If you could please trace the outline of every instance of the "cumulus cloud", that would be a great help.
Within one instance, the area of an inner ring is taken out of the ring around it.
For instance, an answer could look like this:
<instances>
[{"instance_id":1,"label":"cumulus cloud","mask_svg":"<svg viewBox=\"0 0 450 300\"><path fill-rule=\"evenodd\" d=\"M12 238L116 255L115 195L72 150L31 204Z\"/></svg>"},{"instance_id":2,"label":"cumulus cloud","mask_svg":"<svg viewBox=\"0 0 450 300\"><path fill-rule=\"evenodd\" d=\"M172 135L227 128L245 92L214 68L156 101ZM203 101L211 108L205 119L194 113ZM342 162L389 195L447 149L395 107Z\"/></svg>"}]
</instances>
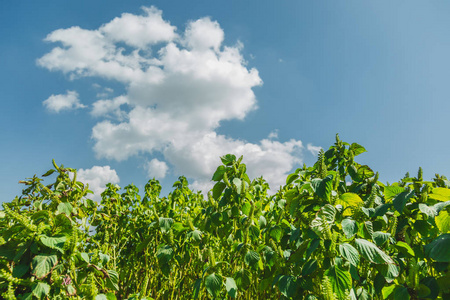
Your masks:
<instances>
[{"instance_id":1,"label":"cumulus cloud","mask_svg":"<svg viewBox=\"0 0 450 300\"><path fill-rule=\"evenodd\" d=\"M317 146L313 146L312 144L308 143L307 145L307 149L312 155L317 156L319 152L322 148L323 147Z\"/></svg>"},{"instance_id":2,"label":"cumulus cloud","mask_svg":"<svg viewBox=\"0 0 450 300\"><path fill-rule=\"evenodd\" d=\"M91 196L93 200L100 201L101 199L101 194L105 189L107 183L111 183L116 184L120 182L119 176L117 174L115 170L110 168L110 166L95 166L89 169L79 169L77 172L77 180L85 183L89 184L89 189L95 193Z\"/></svg>"},{"instance_id":3,"label":"cumulus cloud","mask_svg":"<svg viewBox=\"0 0 450 300\"><path fill-rule=\"evenodd\" d=\"M75 91L67 91L66 94L62 94L52 95L42 103L49 112L58 113L65 110L73 110L86 107L82 104L80 102L78 93Z\"/></svg>"},{"instance_id":4,"label":"cumulus cloud","mask_svg":"<svg viewBox=\"0 0 450 300\"><path fill-rule=\"evenodd\" d=\"M102 119L91 129L96 157L123 161L134 155L160 153L173 168L175 172L194 179L194 186L206 187L216 166L220 164L220 156L229 153L243 155L251 177L264 175L271 185L281 184L287 174L301 159L302 142L295 140L281 142L270 140L276 137L276 130L266 139L253 143L217 134L216 130L224 120L244 119L250 111L257 109L257 100L252 89L263 84L256 68L249 68L241 53L243 45L239 42L232 46L223 45L224 32L219 23L208 18L202 18L188 22L184 31L180 31L163 18L160 9L143 7L144 15L123 14L95 30L88 30L77 27L56 30L47 36L46 41L60 44L38 60L38 64L52 71L60 71L74 78L91 76L119 82L125 87L126 93L116 98L98 100L93 104L92 115ZM150 174L165 175L168 171L168 165L164 162L154 159L145 166Z\"/></svg>"},{"instance_id":5,"label":"cumulus cloud","mask_svg":"<svg viewBox=\"0 0 450 300\"><path fill-rule=\"evenodd\" d=\"M162 179L165 177L169 167L168 166L164 161L161 161L157 159L152 159L152 160L146 163L144 167L147 171L147 174L149 178L153 178Z\"/></svg>"},{"instance_id":6,"label":"cumulus cloud","mask_svg":"<svg viewBox=\"0 0 450 300\"><path fill-rule=\"evenodd\" d=\"M277 139L278 137L278 129L271 131L268 136L269 139Z\"/></svg>"}]
</instances>

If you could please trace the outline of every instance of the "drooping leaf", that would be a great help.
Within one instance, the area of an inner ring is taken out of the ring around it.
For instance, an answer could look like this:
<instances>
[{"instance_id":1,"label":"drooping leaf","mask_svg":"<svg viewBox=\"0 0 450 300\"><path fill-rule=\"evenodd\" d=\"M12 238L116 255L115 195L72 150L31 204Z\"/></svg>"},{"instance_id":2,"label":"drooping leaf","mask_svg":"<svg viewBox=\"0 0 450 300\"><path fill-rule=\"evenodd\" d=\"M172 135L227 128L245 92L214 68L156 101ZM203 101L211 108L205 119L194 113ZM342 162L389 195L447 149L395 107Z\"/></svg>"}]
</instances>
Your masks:
<instances>
[{"instance_id":1,"label":"drooping leaf","mask_svg":"<svg viewBox=\"0 0 450 300\"><path fill-rule=\"evenodd\" d=\"M399 268L394 264L383 264L377 266L378 270L380 271L382 275L388 283L392 282L395 278L399 276Z\"/></svg>"},{"instance_id":2,"label":"drooping leaf","mask_svg":"<svg viewBox=\"0 0 450 300\"><path fill-rule=\"evenodd\" d=\"M351 245L347 243L344 243L339 245L339 250L341 255L353 265L356 267L358 266L360 258L358 251Z\"/></svg>"},{"instance_id":3,"label":"drooping leaf","mask_svg":"<svg viewBox=\"0 0 450 300\"><path fill-rule=\"evenodd\" d=\"M332 175L329 175L320 181L320 182L318 186L315 191L318 196L324 200L329 201L332 189L332 185L333 177Z\"/></svg>"},{"instance_id":4,"label":"drooping leaf","mask_svg":"<svg viewBox=\"0 0 450 300\"><path fill-rule=\"evenodd\" d=\"M246 290L249 286L251 282L251 272L245 269L241 269L234 274L234 278L237 286L239 289L240 290Z\"/></svg>"},{"instance_id":5,"label":"drooping leaf","mask_svg":"<svg viewBox=\"0 0 450 300\"><path fill-rule=\"evenodd\" d=\"M316 259L309 259L305 264L302 269L302 276L306 276L312 274L317 268L318 264Z\"/></svg>"},{"instance_id":6,"label":"drooping leaf","mask_svg":"<svg viewBox=\"0 0 450 300\"><path fill-rule=\"evenodd\" d=\"M59 203L57 210L58 213L63 214L64 214L70 217L73 211L73 208L71 204L67 202L61 202L63 203Z\"/></svg>"},{"instance_id":7,"label":"drooping leaf","mask_svg":"<svg viewBox=\"0 0 450 300\"><path fill-rule=\"evenodd\" d=\"M349 150L353 151L354 156L357 156L365 152L367 152L365 148L362 146L356 143L352 143L350 146Z\"/></svg>"},{"instance_id":8,"label":"drooping leaf","mask_svg":"<svg viewBox=\"0 0 450 300\"><path fill-rule=\"evenodd\" d=\"M218 167L215 172L212 178L213 181L218 181L222 180L223 176L223 175L226 171L226 167L222 165Z\"/></svg>"},{"instance_id":9,"label":"drooping leaf","mask_svg":"<svg viewBox=\"0 0 450 300\"><path fill-rule=\"evenodd\" d=\"M200 291L202 280L201 278L200 278L196 280L193 287L193 298L196 299L197 299Z\"/></svg>"},{"instance_id":10,"label":"drooping leaf","mask_svg":"<svg viewBox=\"0 0 450 300\"><path fill-rule=\"evenodd\" d=\"M391 235L392 234L384 232L378 231L374 232L373 231L372 238L373 240L377 246L381 246L388 241Z\"/></svg>"},{"instance_id":11,"label":"drooping leaf","mask_svg":"<svg viewBox=\"0 0 450 300\"><path fill-rule=\"evenodd\" d=\"M205 278L205 286L209 294L213 297L217 297L221 289L222 285L222 278L220 275L213 273L212 273Z\"/></svg>"},{"instance_id":12,"label":"drooping leaf","mask_svg":"<svg viewBox=\"0 0 450 300\"><path fill-rule=\"evenodd\" d=\"M277 242L279 242L282 236L282 231L281 227L277 225L277 226L272 227L272 229L270 231L270 236Z\"/></svg>"},{"instance_id":13,"label":"drooping leaf","mask_svg":"<svg viewBox=\"0 0 450 300\"><path fill-rule=\"evenodd\" d=\"M171 260L173 256L174 252L173 248L171 246L162 244L163 245L158 246L157 255L158 260L163 264Z\"/></svg>"},{"instance_id":14,"label":"drooping leaf","mask_svg":"<svg viewBox=\"0 0 450 300\"><path fill-rule=\"evenodd\" d=\"M346 293L350 291L352 288L352 281L351 276L349 272L345 270L340 268L338 265L335 265L331 267L325 272L325 274L329 279L331 283L333 290L333 292L337 295L339 299L345 299Z\"/></svg>"},{"instance_id":15,"label":"drooping leaf","mask_svg":"<svg viewBox=\"0 0 450 300\"><path fill-rule=\"evenodd\" d=\"M236 283L234 279L230 277L226 277L225 284L226 289L228 294L231 298L236 298L237 292L237 287Z\"/></svg>"},{"instance_id":16,"label":"drooping leaf","mask_svg":"<svg viewBox=\"0 0 450 300\"><path fill-rule=\"evenodd\" d=\"M411 257L415 257L415 254L412 248L406 243L402 241L398 241L395 245L396 248L401 252L406 255L409 255Z\"/></svg>"},{"instance_id":17,"label":"drooping leaf","mask_svg":"<svg viewBox=\"0 0 450 300\"><path fill-rule=\"evenodd\" d=\"M113 289L117 291L119 290L118 284L119 280L119 276L117 272L113 270L108 270L106 271L108 275L106 278L106 284L108 288Z\"/></svg>"},{"instance_id":18,"label":"drooping leaf","mask_svg":"<svg viewBox=\"0 0 450 300\"><path fill-rule=\"evenodd\" d=\"M385 188L384 186L384 191L385 199L386 201L391 199L398 195L399 194L405 191L405 188L397 186L386 186Z\"/></svg>"},{"instance_id":19,"label":"drooping leaf","mask_svg":"<svg viewBox=\"0 0 450 300\"><path fill-rule=\"evenodd\" d=\"M252 267L257 264L260 259L260 258L259 254L256 251L250 250L245 254L244 258L244 262L248 265Z\"/></svg>"},{"instance_id":20,"label":"drooping leaf","mask_svg":"<svg viewBox=\"0 0 450 300\"><path fill-rule=\"evenodd\" d=\"M386 264L390 263L392 264L394 263L392 259L385 253L381 250L374 244L369 241L362 239L355 239L356 248L361 255L363 257L367 260L373 263L378 264Z\"/></svg>"},{"instance_id":21,"label":"drooping leaf","mask_svg":"<svg viewBox=\"0 0 450 300\"><path fill-rule=\"evenodd\" d=\"M218 200L221 195L223 191L226 187L226 184L222 182L217 182L214 186L212 192L213 198L216 200Z\"/></svg>"},{"instance_id":22,"label":"drooping leaf","mask_svg":"<svg viewBox=\"0 0 450 300\"><path fill-rule=\"evenodd\" d=\"M35 256L32 261L32 275L36 276L36 278L41 279L45 277L52 271L53 267L57 264L58 260L57 256L53 254L41 254Z\"/></svg>"}]
</instances>

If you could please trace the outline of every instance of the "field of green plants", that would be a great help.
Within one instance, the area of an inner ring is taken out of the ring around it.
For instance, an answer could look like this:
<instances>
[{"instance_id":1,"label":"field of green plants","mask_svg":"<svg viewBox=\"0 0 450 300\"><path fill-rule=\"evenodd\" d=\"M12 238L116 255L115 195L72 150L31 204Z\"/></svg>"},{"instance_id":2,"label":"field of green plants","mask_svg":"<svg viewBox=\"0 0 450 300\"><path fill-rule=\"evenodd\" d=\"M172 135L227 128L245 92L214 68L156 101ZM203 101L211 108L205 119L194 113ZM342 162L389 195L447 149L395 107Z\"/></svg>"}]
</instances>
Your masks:
<instances>
[{"instance_id":1,"label":"field of green plants","mask_svg":"<svg viewBox=\"0 0 450 300\"><path fill-rule=\"evenodd\" d=\"M272 195L268 195L268 186L263 178L249 179L242 159L228 154L221 158L223 163L212 176L215 185L206 198L190 189L184 176L174 183L172 192L166 197L160 196L161 186L157 180L150 180L141 195L133 184L123 188L109 183L100 203L90 200L89 187L76 179L76 170L57 165L42 176L57 175L54 183L45 186L38 176L21 181L25 186L22 196L4 204L0 214L0 294L2 299L307 299L450 299L450 181L437 173L432 181L424 181L420 167L417 175L408 175L394 184L382 184L370 167L356 163L355 157L366 151L361 145L342 142L337 135L335 144L326 151L321 151L314 166L300 168L288 176L285 185Z\"/></svg>"}]
</instances>

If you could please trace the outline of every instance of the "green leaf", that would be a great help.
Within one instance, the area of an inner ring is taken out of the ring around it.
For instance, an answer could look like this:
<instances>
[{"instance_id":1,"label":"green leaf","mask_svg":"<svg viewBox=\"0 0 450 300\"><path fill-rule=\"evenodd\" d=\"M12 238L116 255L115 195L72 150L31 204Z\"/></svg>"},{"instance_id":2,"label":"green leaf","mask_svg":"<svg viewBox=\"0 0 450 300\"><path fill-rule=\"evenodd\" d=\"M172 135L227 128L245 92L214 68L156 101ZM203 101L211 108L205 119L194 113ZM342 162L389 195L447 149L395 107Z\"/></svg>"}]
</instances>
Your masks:
<instances>
[{"instance_id":1,"label":"green leaf","mask_svg":"<svg viewBox=\"0 0 450 300\"><path fill-rule=\"evenodd\" d=\"M332 189L332 185L333 177L332 175L328 175L328 176L323 179L322 179L315 192L316 192L317 195L324 200L329 201Z\"/></svg>"},{"instance_id":2,"label":"green leaf","mask_svg":"<svg viewBox=\"0 0 450 300\"><path fill-rule=\"evenodd\" d=\"M55 170L53 169L49 170L47 172L42 175L42 177L45 177L49 176L55 172Z\"/></svg>"},{"instance_id":3,"label":"green leaf","mask_svg":"<svg viewBox=\"0 0 450 300\"><path fill-rule=\"evenodd\" d=\"M28 272L29 268L29 264L19 264L14 266L13 271L12 273L13 277L20 278Z\"/></svg>"},{"instance_id":4,"label":"green leaf","mask_svg":"<svg viewBox=\"0 0 450 300\"><path fill-rule=\"evenodd\" d=\"M250 250L245 254L244 258L244 262L248 265L252 267L253 266L257 264L260 259L260 258L259 254L256 251Z\"/></svg>"},{"instance_id":5,"label":"green leaf","mask_svg":"<svg viewBox=\"0 0 450 300\"><path fill-rule=\"evenodd\" d=\"M234 278L237 286L238 286L239 290L246 290L249 286L251 282L251 272L245 269L241 269L234 274Z\"/></svg>"},{"instance_id":6,"label":"green leaf","mask_svg":"<svg viewBox=\"0 0 450 300\"><path fill-rule=\"evenodd\" d=\"M394 263L392 259L385 253L381 250L374 244L369 241L362 239L355 239L355 241L356 247L360 254L367 260L373 263L378 264Z\"/></svg>"},{"instance_id":7,"label":"green leaf","mask_svg":"<svg viewBox=\"0 0 450 300\"><path fill-rule=\"evenodd\" d=\"M402 187L396 186L386 186L384 187L384 191L385 199L386 201L393 198L397 195L405 191L406 190Z\"/></svg>"},{"instance_id":8,"label":"green leaf","mask_svg":"<svg viewBox=\"0 0 450 300\"><path fill-rule=\"evenodd\" d=\"M439 215L435 217L435 221L436 225L437 226L441 233L446 233L450 231L450 217L449 213L445 210L441 210L443 211L440 211Z\"/></svg>"},{"instance_id":9,"label":"green leaf","mask_svg":"<svg viewBox=\"0 0 450 300\"><path fill-rule=\"evenodd\" d=\"M201 278L200 278L196 280L193 287L193 298L196 299L197 299L200 291L202 280Z\"/></svg>"},{"instance_id":10,"label":"green leaf","mask_svg":"<svg viewBox=\"0 0 450 300\"><path fill-rule=\"evenodd\" d=\"M223 164L228 166L234 164L232 163L236 161L236 156L231 154L226 154L228 155L225 155L221 157L220 158Z\"/></svg>"},{"instance_id":11,"label":"green leaf","mask_svg":"<svg viewBox=\"0 0 450 300\"><path fill-rule=\"evenodd\" d=\"M218 200L222 194L223 190L226 188L226 184L222 182L217 182L214 186L212 191L213 197L216 200Z\"/></svg>"},{"instance_id":12,"label":"green leaf","mask_svg":"<svg viewBox=\"0 0 450 300\"><path fill-rule=\"evenodd\" d=\"M41 235L40 238L41 243L48 247L52 249L55 249L61 252L61 253L65 253L64 252L63 248L67 238L66 237L65 235L61 235L51 236Z\"/></svg>"},{"instance_id":13,"label":"green leaf","mask_svg":"<svg viewBox=\"0 0 450 300\"><path fill-rule=\"evenodd\" d=\"M415 257L415 254L412 248L406 243L402 241L398 241L395 246L398 250L404 254L406 254L410 256L411 257Z\"/></svg>"},{"instance_id":14,"label":"green leaf","mask_svg":"<svg viewBox=\"0 0 450 300\"><path fill-rule=\"evenodd\" d=\"M402 286L398 286L395 288L394 295L394 300L409 300L410 298L410 296L407 288Z\"/></svg>"},{"instance_id":15,"label":"green leaf","mask_svg":"<svg viewBox=\"0 0 450 300\"><path fill-rule=\"evenodd\" d=\"M199 230L198 231L197 229L192 231L187 234L187 237L194 241L199 242L201 241L203 233Z\"/></svg>"},{"instance_id":16,"label":"green leaf","mask_svg":"<svg viewBox=\"0 0 450 300\"><path fill-rule=\"evenodd\" d=\"M358 168L357 173L358 176L361 180L373 177L375 173L374 172L371 168L366 165L363 165Z\"/></svg>"},{"instance_id":17,"label":"green leaf","mask_svg":"<svg viewBox=\"0 0 450 300\"><path fill-rule=\"evenodd\" d=\"M39 279L43 279L45 277L52 271L53 267L57 264L58 260L57 256L53 254L42 254L34 257L32 261L32 270L31 274L35 276Z\"/></svg>"},{"instance_id":18,"label":"green leaf","mask_svg":"<svg viewBox=\"0 0 450 300\"><path fill-rule=\"evenodd\" d=\"M282 275L279 279L277 285L282 295L286 297L290 298L295 296L296 289L297 287L295 279L295 277L286 275Z\"/></svg>"},{"instance_id":19,"label":"green leaf","mask_svg":"<svg viewBox=\"0 0 450 300\"><path fill-rule=\"evenodd\" d=\"M160 217L159 220L159 225L163 234L165 234L169 232L171 227L174 222L175 221L171 218L166 218Z\"/></svg>"},{"instance_id":20,"label":"green leaf","mask_svg":"<svg viewBox=\"0 0 450 300\"><path fill-rule=\"evenodd\" d=\"M349 150L353 151L354 156L357 156L365 152L367 152L365 148L362 146L356 143L352 143L349 149Z\"/></svg>"},{"instance_id":21,"label":"green leaf","mask_svg":"<svg viewBox=\"0 0 450 300\"><path fill-rule=\"evenodd\" d=\"M119 280L119 276L117 272L113 270L108 270L106 271L108 275L106 278L106 284L108 288L118 291L119 289L118 284Z\"/></svg>"},{"instance_id":22,"label":"green leaf","mask_svg":"<svg viewBox=\"0 0 450 300\"><path fill-rule=\"evenodd\" d=\"M386 282L391 283L395 278L399 276L399 268L394 264L381 264L383 265L378 265L377 268L380 272L386 281Z\"/></svg>"},{"instance_id":23,"label":"green leaf","mask_svg":"<svg viewBox=\"0 0 450 300\"><path fill-rule=\"evenodd\" d=\"M232 298L236 298L237 292L237 287L236 283L234 279L230 277L226 277L225 285L228 295Z\"/></svg>"},{"instance_id":24,"label":"green leaf","mask_svg":"<svg viewBox=\"0 0 450 300\"><path fill-rule=\"evenodd\" d=\"M259 218L258 223L260 228L262 228L266 227L267 223L267 222L266 218L262 215Z\"/></svg>"},{"instance_id":25,"label":"green leaf","mask_svg":"<svg viewBox=\"0 0 450 300\"><path fill-rule=\"evenodd\" d=\"M375 210L373 217L384 216L391 206L391 204L389 203L385 204L383 204L376 207Z\"/></svg>"},{"instance_id":26,"label":"green leaf","mask_svg":"<svg viewBox=\"0 0 450 300\"><path fill-rule=\"evenodd\" d=\"M286 185L288 185L298 178L299 178L298 174L294 173L293 173L289 175L288 175L286 179Z\"/></svg>"},{"instance_id":27,"label":"green leaf","mask_svg":"<svg viewBox=\"0 0 450 300\"><path fill-rule=\"evenodd\" d=\"M216 297L217 297L221 289L222 283L222 278L220 275L213 273L212 273L205 278L205 286L210 295L215 298Z\"/></svg>"},{"instance_id":28,"label":"green leaf","mask_svg":"<svg viewBox=\"0 0 450 300\"><path fill-rule=\"evenodd\" d=\"M375 231L377 232L373 232L372 237L373 240L377 246L381 246L388 241L391 235L390 233L380 232L382 231Z\"/></svg>"},{"instance_id":29,"label":"green leaf","mask_svg":"<svg viewBox=\"0 0 450 300\"><path fill-rule=\"evenodd\" d=\"M397 195L393 200L393 204L395 209L400 213L402 213L405 206L407 202L410 198L414 196L414 191L412 190L410 191L405 191Z\"/></svg>"},{"instance_id":30,"label":"green leaf","mask_svg":"<svg viewBox=\"0 0 450 300\"><path fill-rule=\"evenodd\" d=\"M425 214L429 217L427 218L434 218L436 215L436 209L435 211L434 207L430 207L423 203L419 203L418 207L419 207L420 212Z\"/></svg>"},{"instance_id":31,"label":"green leaf","mask_svg":"<svg viewBox=\"0 0 450 300\"><path fill-rule=\"evenodd\" d=\"M426 255L436 261L441 262L450 262L450 234L442 234L431 242L430 244L424 246L425 254Z\"/></svg>"},{"instance_id":32,"label":"green leaf","mask_svg":"<svg viewBox=\"0 0 450 300\"><path fill-rule=\"evenodd\" d=\"M60 202L57 208L57 212L60 214L64 214L70 217L73 211L73 208L71 204L67 202L62 202L61 204Z\"/></svg>"},{"instance_id":33,"label":"green leaf","mask_svg":"<svg viewBox=\"0 0 450 300\"><path fill-rule=\"evenodd\" d=\"M218 167L215 172L212 178L213 181L218 181L222 180L223 176L223 175L226 171L226 167L222 165Z\"/></svg>"},{"instance_id":34,"label":"green leaf","mask_svg":"<svg viewBox=\"0 0 450 300\"><path fill-rule=\"evenodd\" d=\"M88 264L90 263L90 259L88 254L84 252L79 254L81 255L80 256L83 260L85 262Z\"/></svg>"},{"instance_id":35,"label":"green leaf","mask_svg":"<svg viewBox=\"0 0 450 300\"><path fill-rule=\"evenodd\" d=\"M365 202L356 194L354 193L344 193L336 200L335 204L341 204L344 210L343 216L351 216L353 212L349 209L345 209L348 207L357 207Z\"/></svg>"},{"instance_id":36,"label":"green leaf","mask_svg":"<svg viewBox=\"0 0 450 300\"><path fill-rule=\"evenodd\" d=\"M394 291L396 287L397 286L393 284L393 285L383 287L382 292L383 299L387 299Z\"/></svg>"},{"instance_id":37,"label":"green leaf","mask_svg":"<svg viewBox=\"0 0 450 300\"><path fill-rule=\"evenodd\" d=\"M95 300L108 300L107 296L104 294L98 294L95 298Z\"/></svg>"},{"instance_id":38,"label":"green leaf","mask_svg":"<svg viewBox=\"0 0 450 300\"><path fill-rule=\"evenodd\" d=\"M428 195L428 199L429 198L440 201L449 201L450 199L450 189L439 187L433 189L431 194Z\"/></svg>"},{"instance_id":39,"label":"green leaf","mask_svg":"<svg viewBox=\"0 0 450 300\"><path fill-rule=\"evenodd\" d=\"M346 237L349 238L353 237L358 231L358 225L355 220L350 219L346 218L348 219L344 219L341 223L342 227L342 229Z\"/></svg>"},{"instance_id":40,"label":"green leaf","mask_svg":"<svg viewBox=\"0 0 450 300\"><path fill-rule=\"evenodd\" d=\"M337 265L330 267L325 273L325 274L329 279L331 283L333 290L333 292L337 295L339 299L345 299L347 291L350 291L352 288L352 281L350 273L347 271L342 269Z\"/></svg>"},{"instance_id":41,"label":"green leaf","mask_svg":"<svg viewBox=\"0 0 450 300\"><path fill-rule=\"evenodd\" d=\"M353 265L356 267L358 266L360 259L359 253L358 252L354 247L347 243L344 243L339 245L339 250L341 255Z\"/></svg>"},{"instance_id":42,"label":"green leaf","mask_svg":"<svg viewBox=\"0 0 450 300\"><path fill-rule=\"evenodd\" d=\"M157 255L158 260L162 263L165 263L171 260L173 256L174 252L174 251L172 247L168 245L163 244L158 246Z\"/></svg>"},{"instance_id":43,"label":"green leaf","mask_svg":"<svg viewBox=\"0 0 450 300\"><path fill-rule=\"evenodd\" d=\"M277 225L277 226L272 227L270 231L270 236L277 242L279 242L281 238L282 234L282 230L280 226Z\"/></svg>"},{"instance_id":44,"label":"green leaf","mask_svg":"<svg viewBox=\"0 0 450 300\"><path fill-rule=\"evenodd\" d=\"M38 298L38 299L42 299L45 296L49 294L50 290L50 285L44 282L36 282L38 283L34 283L32 287L32 294Z\"/></svg>"},{"instance_id":45,"label":"green leaf","mask_svg":"<svg viewBox=\"0 0 450 300\"><path fill-rule=\"evenodd\" d=\"M302 276L306 276L312 274L317 268L318 264L316 259L309 259L305 264L302 269Z\"/></svg>"}]
</instances>

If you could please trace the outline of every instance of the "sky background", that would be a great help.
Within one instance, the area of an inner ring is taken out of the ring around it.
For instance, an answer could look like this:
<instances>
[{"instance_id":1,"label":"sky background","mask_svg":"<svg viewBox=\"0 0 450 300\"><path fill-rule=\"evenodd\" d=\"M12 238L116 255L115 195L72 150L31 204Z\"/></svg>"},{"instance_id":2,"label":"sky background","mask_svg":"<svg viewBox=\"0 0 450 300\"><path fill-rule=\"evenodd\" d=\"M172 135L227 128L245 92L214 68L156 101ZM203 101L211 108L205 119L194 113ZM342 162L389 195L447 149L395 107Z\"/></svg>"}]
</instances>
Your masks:
<instances>
[{"instance_id":1,"label":"sky background","mask_svg":"<svg viewBox=\"0 0 450 300\"><path fill-rule=\"evenodd\" d=\"M107 181L124 186L132 182L141 188L151 176L161 180L167 194L178 175L186 175L194 188L206 190L214 170L220 163L219 156L228 153L243 154L251 177L263 175L275 187L283 182L287 174L302 164L313 165L319 147L327 148L333 144L337 132L346 143L358 142L369 151L358 157L358 162L380 172L380 181L397 181L408 171L415 175L419 166L423 166L425 178L430 179L437 173L450 176L449 102L450 90L450 1L200 1L136 1L47 1L1 0L0 5L0 176L1 201L10 201L22 191L18 181L52 168L52 157L60 164L79 169L79 178L90 183L93 190L98 193Z\"/></svg>"}]
</instances>

